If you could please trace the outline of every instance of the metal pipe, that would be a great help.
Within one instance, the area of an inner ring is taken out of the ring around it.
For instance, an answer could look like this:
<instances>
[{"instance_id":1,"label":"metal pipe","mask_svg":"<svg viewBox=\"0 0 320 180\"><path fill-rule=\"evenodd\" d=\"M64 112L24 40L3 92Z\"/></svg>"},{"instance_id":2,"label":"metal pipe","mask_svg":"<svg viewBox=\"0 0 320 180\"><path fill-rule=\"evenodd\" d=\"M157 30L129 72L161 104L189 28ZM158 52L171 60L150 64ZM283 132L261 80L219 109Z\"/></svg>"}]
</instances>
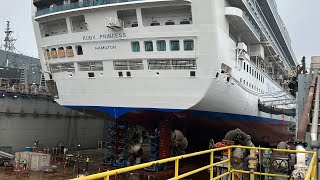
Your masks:
<instances>
[{"instance_id":1,"label":"metal pipe","mask_svg":"<svg viewBox=\"0 0 320 180\"><path fill-rule=\"evenodd\" d=\"M315 100L313 116L311 130L311 145L310 145L313 150L313 151L317 153L319 149L320 143L319 145L318 138L318 130L319 112L319 101L320 85L320 81L319 77L318 77L316 89L316 93ZM318 168L318 162L317 160L316 164L315 176L317 176Z\"/></svg>"},{"instance_id":2,"label":"metal pipe","mask_svg":"<svg viewBox=\"0 0 320 180\"><path fill-rule=\"evenodd\" d=\"M308 124L310 120L310 115L311 107L313 99L314 89L317 78L317 75L314 75L312 81L307 98L307 100L305 104L303 113L301 118L300 118L298 130L297 136L296 140L301 142L305 142L305 137L307 129Z\"/></svg>"},{"instance_id":3,"label":"metal pipe","mask_svg":"<svg viewBox=\"0 0 320 180\"><path fill-rule=\"evenodd\" d=\"M320 82L319 77L317 81L316 92L314 108L312 123L311 130L311 140L312 142L316 142L317 141L318 131L318 127L319 111L319 94ZM315 148L312 149L315 150ZM318 149L317 147L316 150Z\"/></svg>"}]
</instances>

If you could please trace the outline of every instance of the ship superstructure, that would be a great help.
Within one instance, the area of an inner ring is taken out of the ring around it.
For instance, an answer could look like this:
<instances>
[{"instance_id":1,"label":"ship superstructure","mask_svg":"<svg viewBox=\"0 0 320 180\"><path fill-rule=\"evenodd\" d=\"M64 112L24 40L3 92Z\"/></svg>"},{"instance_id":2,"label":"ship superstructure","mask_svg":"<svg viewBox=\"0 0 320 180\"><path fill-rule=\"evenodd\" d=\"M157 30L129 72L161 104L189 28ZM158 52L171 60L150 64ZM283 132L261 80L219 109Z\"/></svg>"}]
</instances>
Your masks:
<instances>
[{"instance_id":1,"label":"ship superstructure","mask_svg":"<svg viewBox=\"0 0 320 180\"><path fill-rule=\"evenodd\" d=\"M161 119L174 116L174 125L184 129L186 133L202 135L223 134L232 128L239 127L253 136L255 142L272 144L288 137L288 126L296 120L287 114L272 114L260 111L257 104L287 109L293 108L289 101L296 100L289 92L287 85L295 72L296 60L288 33L278 13L274 0L255 1L251 0L108 0L91 0L85 1L71 0L34 0L34 28L43 69L46 73L45 77L57 102L63 106L105 116L110 119L118 119L142 125L147 129L153 129Z\"/></svg>"}]
</instances>

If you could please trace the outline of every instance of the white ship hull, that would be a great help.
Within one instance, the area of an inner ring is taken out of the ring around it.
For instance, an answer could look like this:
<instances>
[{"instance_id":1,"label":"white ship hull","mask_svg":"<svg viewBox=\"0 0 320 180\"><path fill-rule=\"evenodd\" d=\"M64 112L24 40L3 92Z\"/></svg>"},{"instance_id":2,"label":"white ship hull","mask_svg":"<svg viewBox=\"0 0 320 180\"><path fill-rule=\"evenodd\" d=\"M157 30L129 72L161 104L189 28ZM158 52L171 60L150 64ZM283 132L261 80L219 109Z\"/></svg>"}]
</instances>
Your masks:
<instances>
[{"instance_id":1,"label":"white ship hull","mask_svg":"<svg viewBox=\"0 0 320 180\"><path fill-rule=\"evenodd\" d=\"M259 34L243 11L251 11L248 6L248 2L239 0L239 7L233 7L231 2L222 0L210 1L160 1L138 1L106 4L57 12L40 15L41 10L37 12L34 25L42 61L43 69L49 72L46 76L47 80L54 81L57 88L56 101L63 106L89 112L97 112L110 119L118 119L141 124L147 128L151 128L158 123L157 117L166 118L173 115L186 127L192 125L201 128L210 129L225 128L220 133L224 133L233 128L240 127L255 135L262 130L274 131L273 135L263 131L256 140L263 143L274 139L272 143L287 138L288 132L288 125L294 124L295 118L284 115L275 115L262 112L258 108L258 101L265 101L294 98L284 90L284 83L288 78L286 68L295 63L294 56L279 50L284 48L279 44L275 44L274 37L268 36L263 23L259 24L258 17L252 16L254 22L258 24L261 29ZM166 15L160 14L168 9L166 13L172 19L165 23L171 23L182 17L179 25L164 25L163 19ZM82 63L90 62L99 63L93 66L83 67ZM69 48L76 49L75 55L68 55ZM261 48L262 54L255 55L254 48ZM133 42L139 42L139 50L133 47ZM293 106L285 104L280 107L289 109ZM79 21L81 31L77 31L75 27ZM60 24L53 26L54 20L59 20ZM171 41L177 41L181 48L175 49L177 44ZM66 55L60 53L61 48L66 50ZM281 82L276 82L276 78L281 77ZM252 122L256 127L247 126ZM131 68L129 63L136 63ZM270 64L271 63L272 75L270 75ZM189 23L182 25L183 20ZM100 25L105 20L106 25ZM159 45L160 40L165 43ZM58 55L54 54L58 48ZM279 60L274 58L278 54ZM65 17L67 22L64 28ZM161 26L155 25L158 21ZM140 25L134 26L134 22Z\"/></svg>"}]
</instances>

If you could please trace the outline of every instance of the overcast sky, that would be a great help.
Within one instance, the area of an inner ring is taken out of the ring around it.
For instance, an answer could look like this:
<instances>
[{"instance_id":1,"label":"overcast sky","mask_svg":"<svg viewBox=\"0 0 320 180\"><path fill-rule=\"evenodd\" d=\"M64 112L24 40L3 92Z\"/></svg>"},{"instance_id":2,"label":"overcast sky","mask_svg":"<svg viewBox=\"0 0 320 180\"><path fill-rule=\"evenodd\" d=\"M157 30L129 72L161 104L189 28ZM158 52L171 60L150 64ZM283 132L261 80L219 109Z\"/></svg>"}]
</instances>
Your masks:
<instances>
[{"instance_id":1,"label":"overcast sky","mask_svg":"<svg viewBox=\"0 0 320 180\"><path fill-rule=\"evenodd\" d=\"M307 56L307 59L314 55L320 55L320 18L318 14L320 5L320 0L276 0L278 5L278 10L287 27L291 38L294 51L299 62L302 56ZM0 6L0 37L2 41L4 37L3 29L4 30L7 20L11 20L11 26L15 32L14 37L18 37L18 41L16 43L16 48L22 53L27 55L38 56L31 20L31 0L9 0Z\"/></svg>"}]
</instances>

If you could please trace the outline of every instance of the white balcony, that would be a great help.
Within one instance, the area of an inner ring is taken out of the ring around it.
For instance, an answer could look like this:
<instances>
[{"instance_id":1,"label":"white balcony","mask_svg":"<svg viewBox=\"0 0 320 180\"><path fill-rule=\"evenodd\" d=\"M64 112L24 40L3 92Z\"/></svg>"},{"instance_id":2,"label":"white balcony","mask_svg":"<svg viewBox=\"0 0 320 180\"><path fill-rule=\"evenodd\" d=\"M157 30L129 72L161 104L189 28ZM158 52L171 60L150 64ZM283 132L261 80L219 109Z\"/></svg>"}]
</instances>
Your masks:
<instances>
[{"instance_id":1,"label":"white balcony","mask_svg":"<svg viewBox=\"0 0 320 180\"><path fill-rule=\"evenodd\" d=\"M245 39L251 44L260 42L260 35L256 28L254 27L252 23L242 10L238 8L234 7L225 7L225 14L229 21L231 26L232 26L236 29L238 34L241 35L242 38Z\"/></svg>"}]
</instances>

